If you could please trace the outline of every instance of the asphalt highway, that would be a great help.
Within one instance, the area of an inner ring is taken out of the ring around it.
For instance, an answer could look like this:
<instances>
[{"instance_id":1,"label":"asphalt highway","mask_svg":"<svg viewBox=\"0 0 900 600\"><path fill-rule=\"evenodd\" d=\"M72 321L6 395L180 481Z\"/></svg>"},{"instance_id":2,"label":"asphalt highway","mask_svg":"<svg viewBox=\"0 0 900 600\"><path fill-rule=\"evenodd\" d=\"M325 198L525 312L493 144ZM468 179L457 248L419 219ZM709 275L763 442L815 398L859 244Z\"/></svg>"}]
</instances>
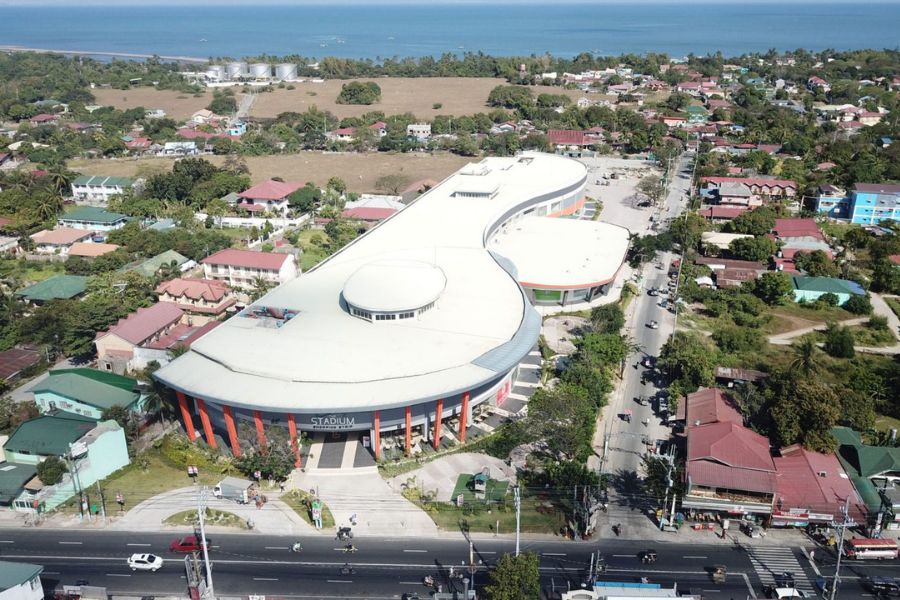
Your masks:
<instances>
[{"instance_id":1,"label":"asphalt highway","mask_svg":"<svg viewBox=\"0 0 900 600\"><path fill-rule=\"evenodd\" d=\"M474 539L475 574L469 573L469 543L460 539L420 539L354 538L357 554L342 553L342 542L320 537L299 539L248 534L210 535L214 585L217 595L272 595L301 598L396 598L412 591L428 597L422 579L428 574L443 582L445 591L453 582L461 587L461 580L450 575L464 572L479 590L487 583L487 570L505 553L514 551L514 542L506 539ZM47 592L82 580L107 588L110 593L137 595L183 595L187 592L184 555L168 552L168 544L177 535L133 532L30 530L7 530L0 532L0 559L38 563L46 567L42 578ZM592 553L600 551L608 568L599 578L610 581L637 582L642 576L669 587L676 582L680 590L700 590L707 599L727 599L761 595L761 584L744 550L739 546L669 543L654 544L659 558L653 565L642 565L638 555L648 548L646 541L617 539L583 543L523 539L520 550L540 553L542 585L547 599L586 581ZM844 569L845 581L841 597L863 597L857 577L867 574L892 575L897 569L896 563L856 564ZM125 563L129 554L146 552L160 555L166 562L158 572L132 572ZM727 566L728 576L725 584L713 584L708 569L719 564ZM288 547L297 540L304 546L300 553L291 553Z\"/></svg>"}]
</instances>

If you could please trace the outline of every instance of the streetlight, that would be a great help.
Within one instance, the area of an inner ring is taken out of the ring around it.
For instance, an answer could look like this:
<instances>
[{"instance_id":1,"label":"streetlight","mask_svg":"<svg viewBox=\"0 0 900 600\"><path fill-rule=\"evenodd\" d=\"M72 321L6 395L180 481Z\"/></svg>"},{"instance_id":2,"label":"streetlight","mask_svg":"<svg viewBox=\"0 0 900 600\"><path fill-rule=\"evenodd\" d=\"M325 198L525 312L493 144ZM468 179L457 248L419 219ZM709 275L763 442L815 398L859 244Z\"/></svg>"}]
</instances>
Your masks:
<instances>
[{"instance_id":1,"label":"streetlight","mask_svg":"<svg viewBox=\"0 0 900 600\"><path fill-rule=\"evenodd\" d=\"M468 600L469 598L469 592L468 594L469 585L470 581L468 577L464 577L463 579L464 589L464 600Z\"/></svg>"}]
</instances>

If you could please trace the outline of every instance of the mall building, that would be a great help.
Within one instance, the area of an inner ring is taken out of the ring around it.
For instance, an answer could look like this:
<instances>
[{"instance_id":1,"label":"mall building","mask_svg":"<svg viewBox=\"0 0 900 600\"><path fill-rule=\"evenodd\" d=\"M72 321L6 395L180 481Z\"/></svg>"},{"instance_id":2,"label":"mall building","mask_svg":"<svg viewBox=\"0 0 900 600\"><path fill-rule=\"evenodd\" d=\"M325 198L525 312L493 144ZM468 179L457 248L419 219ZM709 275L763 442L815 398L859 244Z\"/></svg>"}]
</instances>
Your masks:
<instances>
[{"instance_id":1,"label":"mall building","mask_svg":"<svg viewBox=\"0 0 900 600\"><path fill-rule=\"evenodd\" d=\"M574 159L527 152L514 157L490 158L466 166L308 272L281 285L194 343L189 351L155 373L155 378L175 390L189 438L203 435L210 446L216 446L218 433L236 456L241 453L238 424L244 421L254 429L262 445L271 427L287 427L299 463L298 432L361 432L375 459L381 458L382 435L404 435L408 452L414 435L437 447L446 431L463 443L476 405L502 406L516 377L518 365L537 343L542 321L532 304L569 304L589 301L607 292L625 258L629 231L613 225L577 219L583 205L587 169Z\"/></svg>"}]
</instances>

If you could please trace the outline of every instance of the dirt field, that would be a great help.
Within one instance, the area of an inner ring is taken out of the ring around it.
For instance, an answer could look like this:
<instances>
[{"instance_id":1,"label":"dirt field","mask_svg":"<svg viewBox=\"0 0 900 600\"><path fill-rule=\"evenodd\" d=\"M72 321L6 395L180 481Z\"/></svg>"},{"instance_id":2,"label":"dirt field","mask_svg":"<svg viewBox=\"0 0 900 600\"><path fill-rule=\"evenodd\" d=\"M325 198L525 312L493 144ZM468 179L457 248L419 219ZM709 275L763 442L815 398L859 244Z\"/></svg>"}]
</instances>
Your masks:
<instances>
[{"instance_id":1,"label":"dirt field","mask_svg":"<svg viewBox=\"0 0 900 600\"><path fill-rule=\"evenodd\" d=\"M372 153L368 154L327 154L312 152L305 152L300 154L256 157L247 157L246 161L254 184L278 175L287 181L311 181L323 187L331 176L338 176L345 180L351 192L374 192L377 178L386 174L401 173L407 176L411 182L427 178L441 180L472 160L451 154L432 155L419 153L401 154ZM69 166L73 171L87 175L125 176L146 175L153 172L170 170L174 159L166 158L144 158L146 159L88 160L70 161ZM225 158L217 156L206 156L207 160L220 165Z\"/></svg>"},{"instance_id":2,"label":"dirt field","mask_svg":"<svg viewBox=\"0 0 900 600\"><path fill-rule=\"evenodd\" d=\"M124 90L119 90L108 88L98 88L91 90L96 98L96 103L105 106L112 106L119 109L127 109L141 106L147 109L159 108L165 111L168 117L178 120L183 120L188 118L195 112L206 107L209 103L212 97L211 93L205 92L199 97L189 94L172 90L158 90L148 87L141 87L136 89Z\"/></svg>"},{"instance_id":3,"label":"dirt field","mask_svg":"<svg viewBox=\"0 0 900 600\"><path fill-rule=\"evenodd\" d=\"M498 85L505 84L505 80L489 78L379 78L373 80L382 88L382 101L372 105L342 105L335 102L342 86L348 80L328 80L323 83L304 82L295 84L295 90L277 89L273 92L259 94L250 112L251 116L272 117L287 111L303 112L313 105L331 112L340 118L359 115L372 111L380 111L388 115L409 112L423 119L430 119L439 114L452 115L468 115L489 110L486 103L490 91ZM443 104L440 109L432 109L435 103Z\"/></svg>"}]
</instances>

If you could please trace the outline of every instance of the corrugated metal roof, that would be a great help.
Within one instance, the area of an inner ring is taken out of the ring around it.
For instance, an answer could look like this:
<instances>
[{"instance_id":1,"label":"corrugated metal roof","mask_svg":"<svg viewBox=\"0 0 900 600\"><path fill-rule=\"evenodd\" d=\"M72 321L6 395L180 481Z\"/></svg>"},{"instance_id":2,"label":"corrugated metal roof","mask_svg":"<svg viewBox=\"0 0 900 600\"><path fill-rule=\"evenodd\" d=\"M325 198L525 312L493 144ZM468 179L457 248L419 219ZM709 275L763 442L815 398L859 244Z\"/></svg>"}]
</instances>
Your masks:
<instances>
[{"instance_id":1,"label":"corrugated metal roof","mask_svg":"<svg viewBox=\"0 0 900 600\"><path fill-rule=\"evenodd\" d=\"M705 460L699 460L687 463L686 474L691 484L706 487L758 493L775 493L777 488L775 472L733 467Z\"/></svg>"}]
</instances>

